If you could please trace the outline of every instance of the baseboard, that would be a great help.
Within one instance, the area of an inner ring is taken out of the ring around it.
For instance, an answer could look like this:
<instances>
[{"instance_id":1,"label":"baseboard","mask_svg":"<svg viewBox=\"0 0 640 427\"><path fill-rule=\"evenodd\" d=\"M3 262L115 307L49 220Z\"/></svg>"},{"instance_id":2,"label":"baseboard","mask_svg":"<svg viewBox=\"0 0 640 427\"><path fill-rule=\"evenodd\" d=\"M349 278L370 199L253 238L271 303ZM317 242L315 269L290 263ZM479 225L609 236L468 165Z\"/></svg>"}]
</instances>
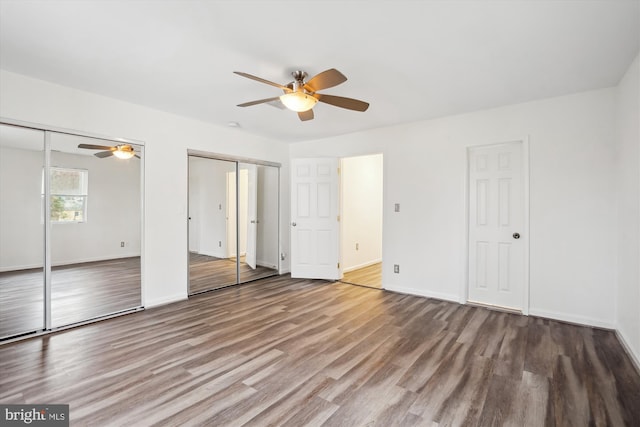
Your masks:
<instances>
[{"instance_id":1,"label":"baseboard","mask_svg":"<svg viewBox=\"0 0 640 427\"><path fill-rule=\"evenodd\" d=\"M459 296L455 294L442 293L419 289L403 287L395 286L384 286L383 284L383 289L389 291L431 298L448 301L452 302L459 303Z\"/></svg>"},{"instance_id":2,"label":"baseboard","mask_svg":"<svg viewBox=\"0 0 640 427\"><path fill-rule=\"evenodd\" d=\"M266 267L266 268L275 269L278 267L275 264L260 260L257 260L256 263L257 266Z\"/></svg>"},{"instance_id":3,"label":"baseboard","mask_svg":"<svg viewBox=\"0 0 640 427\"><path fill-rule=\"evenodd\" d=\"M218 258L227 258L223 251L194 251L196 252L191 252L200 255L208 256Z\"/></svg>"},{"instance_id":4,"label":"baseboard","mask_svg":"<svg viewBox=\"0 0 640 427\"><path fill-rule=\"evenodd\" d=\"M382 261L382 259L377 259L375 260L370 261L354 266L352 266L348 267L342 269L344 273L363 268L383 262Z\"/></svg>"},{"instance_id":5,"label":"baseboard","mask_svg":"<svg viewBox=\"0 0 640 427\"><path fill-rule=\"evenodd\" d=\"M624 349L631 360L635 368L640 376L640 355L636 355L626 339L623 333L617 328L615 331L616 336Z\"/></svg>"},{"instance_id":6,"label":"baseboard","mask_svg":"<svg viewBox=\"0 0 640 427\"><path fill-rule=\"evenodd\" d=\"M156 299L150 299L144 302L144 307L149 308L156 307L180 301L185 300L189 297L186 293L179 293L181 294L176 294Z\"/></svg>"},{"instance_id":7,"label":"baseboard","mask_svg":"<svg viewBox=\"0 0 640 427\"><path fill-rule=\"evenodd\" d=\"M65 266L70 265L87 263L92 262L107 261L116 259L120 259L136 257L140 257L140 253L130 253L124 254L120 253L116 255L108 256L92 257L58 262L52 265L52 267ZM0 272L17 271L39 268L43 268L43 264L31 264L33 265L28 265L5 267L0 267Z\"/></svg>"},{"instance_id":8,"label":"baseboard","mask_svg":"<svg viewBox=\"0 0 640 427\"><path fill-rule=\"evenodd\" d=\"M615 330L615 326L612 322L581 316L577 316L563 313L559 313L542 309L538 309L529 307L529 316L536 316L575 324L583 326L590 326L607 329Z\"/></svg>"},{"instance_id":9,"label":"baseboard","mask_svg":"<svg viewBox=\"0 0 640 427\"><path fill-rule=\"evenodd\" d=\"M40 264L31 264L27 265L14 266L4 267L0 267L0 272L4 272L17 271L27 270L39 268L42 269L44 265Z\"/></svg>"}]
</instances>

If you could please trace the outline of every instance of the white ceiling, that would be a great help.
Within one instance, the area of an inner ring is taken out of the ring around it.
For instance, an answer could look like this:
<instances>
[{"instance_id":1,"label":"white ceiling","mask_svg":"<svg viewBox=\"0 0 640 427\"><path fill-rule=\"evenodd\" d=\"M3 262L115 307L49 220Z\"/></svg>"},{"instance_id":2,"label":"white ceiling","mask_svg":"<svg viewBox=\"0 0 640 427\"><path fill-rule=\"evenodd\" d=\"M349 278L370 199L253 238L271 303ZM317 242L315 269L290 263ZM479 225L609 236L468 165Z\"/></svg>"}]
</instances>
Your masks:
<instances>
[{"instance_id":1,"label":"white ceiling","mask_svg":"<svg viewBox=\"0 0 640 427\"><path fill-rule=\"evenodd\" d=\"M154 0L120 1L0 0L0 68L10 71L221 125L236 120L243 130L291 143L395 124L438 117L616 85L640 49L640 1L630 1L238 1ZM232 74L236 69L280 83L289 83L291 70L302 69L311 75L335 67L350 79L344 84L320 92L366 100L372 105L364 114L321 104L315 107L315 120L301 123L293 112L264 105L242 108L235 104L280 95L279 89Z\"/></svg>"}]
</instances>

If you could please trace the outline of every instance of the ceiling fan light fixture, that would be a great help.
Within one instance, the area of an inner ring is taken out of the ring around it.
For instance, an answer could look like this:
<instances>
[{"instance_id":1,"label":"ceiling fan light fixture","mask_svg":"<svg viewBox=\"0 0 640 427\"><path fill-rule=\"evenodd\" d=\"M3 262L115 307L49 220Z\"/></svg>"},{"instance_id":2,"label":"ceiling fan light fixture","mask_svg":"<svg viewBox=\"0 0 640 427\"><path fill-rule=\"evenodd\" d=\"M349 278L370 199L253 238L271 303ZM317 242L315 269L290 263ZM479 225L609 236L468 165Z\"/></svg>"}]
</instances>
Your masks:
<instances>
[{"instance_id":1,"label":"ceiling fan light fixture","mask_svg":"<svg viewBox=\"0 0 640 427\"><path fill-rule=\"evenodd\" d=\"M303 92L294 92L286 94L280 96L280 99L285 106L289 109L296 112L304 112L309 110L313 108L318 101L315 97L312 96Z\"/></svg>"},{"instance_id":2,"label":"ceiling fan light fixture","mask_svg":"<svg viewBox=\"0 0 640 427\"><path fill-rule=\"evenodd\" d=\"M118 146L116 150L114 152L113 150L113 155L118 158L124 160L132 158L135 154L135 152L131 146Z\"/></svg>"}]
</instances>

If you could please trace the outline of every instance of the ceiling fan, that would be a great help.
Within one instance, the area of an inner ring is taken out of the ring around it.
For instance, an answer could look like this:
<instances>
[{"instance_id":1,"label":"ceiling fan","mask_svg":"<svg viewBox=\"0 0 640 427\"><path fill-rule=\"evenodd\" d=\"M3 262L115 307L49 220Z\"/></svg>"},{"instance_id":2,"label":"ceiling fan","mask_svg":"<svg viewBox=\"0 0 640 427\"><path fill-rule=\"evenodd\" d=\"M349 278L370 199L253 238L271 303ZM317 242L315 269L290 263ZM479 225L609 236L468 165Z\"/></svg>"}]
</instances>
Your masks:
<instances>
[{"instance_id":1,"label":"ceiling fan","mask_svg":"<svg viewBox=\"0 0 640 427\"><path fill-rule=\"evenodd\" d=\"M239 107L245 107L280 100L287 108L298 113L300 120L305 121L310 120L314 118L313 108L317 102L321 102L346 109L363 112L369 107L369 103L355 99L317 93L320 90L336 86L348 80L342 73L337 70L332 68L324 71L306 81L307 73L303 71L294 71L292 74L294 81L284 85L272 82L250 74L236 71L234 73L247 78L276 87L283 90L284 94L280 96L269 98L238 104Z\"/></svg>"},{"instance_id":2,"label":"ceiling fan","mask_svg":"<svg viewBox=\"0 0 640 427\"><path fill-rule=\"evenodd\" d=\"M94 154L97 158L106 158L112 156L114 156L120 159L128 159L132 157L140 158L139 154L136 154L135 150L131 145L127 144L121 144L114 146L108 146L89 144L79 144L78 148L84 149L97 150L105 150Z\"/></svg>"}]
</instances>

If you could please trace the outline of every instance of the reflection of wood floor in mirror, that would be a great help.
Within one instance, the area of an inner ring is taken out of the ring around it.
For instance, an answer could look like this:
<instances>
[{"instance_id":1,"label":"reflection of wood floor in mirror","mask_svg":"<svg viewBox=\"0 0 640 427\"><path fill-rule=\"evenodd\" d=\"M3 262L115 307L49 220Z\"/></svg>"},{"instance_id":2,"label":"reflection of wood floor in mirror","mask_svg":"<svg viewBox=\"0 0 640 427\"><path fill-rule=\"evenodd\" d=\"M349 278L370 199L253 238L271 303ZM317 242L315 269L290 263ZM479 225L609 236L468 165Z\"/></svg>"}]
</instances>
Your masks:
<instances>
[{"instance_id":1,"label":"reflection of wood floor in mirror","mask_svg":"<svg viewBox=\"0 0 640 427\"><path fill-rule=\"evenodd\" d=\"M52 267L52 322L54 327L77 322L140 306L141 302L140 283L140 257L125 258ZM42 329L44 324L43 304L44 298L44 282L42 268L8 272L0 272L0 337Z\"/></svg>"},{"instance_id":2,"label":"reflection of wood floor in mirror","mask_svg":"<svg viewBox=\"0 0 640 427\"><path fill-rule=\"evenodd\" d=\"M189 273L189 294L194 294L231 285L237 284L236 277L236 259L220 258L195 253L191 252L189 258L190 262ZM241 257L240 268L240 282L246 282L258 279L272 276L278 274L277 270L265 267L257 266L255 270L242 261L245 257Z\"/></svg>"},{"instance_id":3,"label":"reflection of wood floor in mirror","mask_svg":"<svg viewBox=\"0 0 640 427\"><path fill-rule=\"evenodd\" d=\"M343 278L340 282L370 287L380 289L382 288L382 263L378 263L359 269L344 273Z\"/></svg>"}]
</instances>

